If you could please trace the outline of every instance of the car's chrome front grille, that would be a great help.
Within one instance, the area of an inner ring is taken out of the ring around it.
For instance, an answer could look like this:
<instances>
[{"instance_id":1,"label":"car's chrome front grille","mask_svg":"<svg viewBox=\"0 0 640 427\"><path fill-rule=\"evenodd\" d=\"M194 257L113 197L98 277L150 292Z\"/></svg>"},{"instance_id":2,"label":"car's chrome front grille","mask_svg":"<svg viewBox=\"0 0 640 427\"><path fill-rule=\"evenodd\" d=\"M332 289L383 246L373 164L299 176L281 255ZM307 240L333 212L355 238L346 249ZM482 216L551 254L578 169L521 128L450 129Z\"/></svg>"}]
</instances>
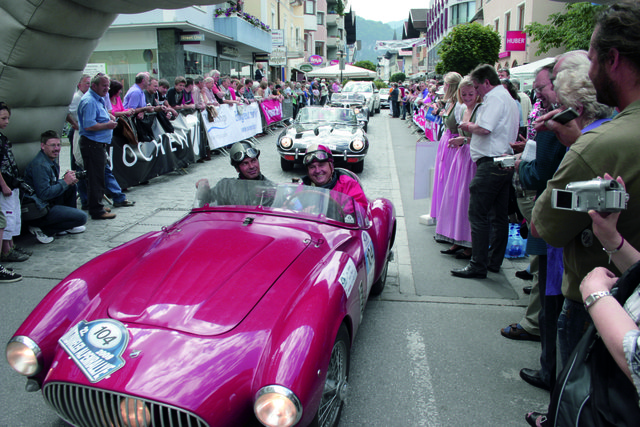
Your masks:
<instances>
[{"instance_id":1,"label":"car's chrome front grille","mask_svg":"<svg viewBox=\"0 0 640 427\"><path fill-rule=\"evenodd\" d=\"M144 399L140 399L132 396L80 385L56 382L45 384L43 392L46 401L64 420L77 427L208 427L208 424L196 415L178 408Z\"/></svg>"}]
</instances>

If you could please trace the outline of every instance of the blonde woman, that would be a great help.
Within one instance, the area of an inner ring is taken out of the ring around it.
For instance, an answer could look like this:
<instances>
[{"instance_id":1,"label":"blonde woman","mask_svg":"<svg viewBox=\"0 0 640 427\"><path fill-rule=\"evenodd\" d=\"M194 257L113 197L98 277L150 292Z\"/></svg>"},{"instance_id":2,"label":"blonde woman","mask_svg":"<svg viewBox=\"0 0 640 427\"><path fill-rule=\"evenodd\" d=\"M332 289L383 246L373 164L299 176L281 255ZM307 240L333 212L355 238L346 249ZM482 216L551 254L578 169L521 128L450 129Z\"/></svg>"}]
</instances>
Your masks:
<instances>
[{"instance_id":1,"label":"blonde woman","mask_svg":"<svg viewBox=\"0 0 640 427\"><path fill-rule=\"evenodd\" d=\"M434 178L430 215L434 219L439 219L440 207L444 193L443 193L451 163L455 154L456 150L449 148L449 140L453 137L458 136L458 125L461 119L462 104L457 101L457 94L458 86L462 79L462 76L456 72L448 72L444 78L444 98L445 106L440 113L442 117L443 123L445 130L440 139L437 151Z\"/></svg>"},{"instance_id":2,"label":"blonde woman","mask_svg":"<svg viewBox=\"0 0 640 427\"><path fill-rule=\"evenodd\" d=\"M476 171L476 164L471 160L469 142L471 137L471 133L459 132L459 136L452 137L449 141L450 150L455 152L443 192L440 214L436 228L436 239L452 242L451 248L440 252L447 254L456 254L457 259L471 259L471 230L468 217L469 197L469 185ZM476 110L481 101L470 77L466 76L459 84L457 95L458 102L462 105L462 122L474 122Z\"/></svg>"}]
</instances>

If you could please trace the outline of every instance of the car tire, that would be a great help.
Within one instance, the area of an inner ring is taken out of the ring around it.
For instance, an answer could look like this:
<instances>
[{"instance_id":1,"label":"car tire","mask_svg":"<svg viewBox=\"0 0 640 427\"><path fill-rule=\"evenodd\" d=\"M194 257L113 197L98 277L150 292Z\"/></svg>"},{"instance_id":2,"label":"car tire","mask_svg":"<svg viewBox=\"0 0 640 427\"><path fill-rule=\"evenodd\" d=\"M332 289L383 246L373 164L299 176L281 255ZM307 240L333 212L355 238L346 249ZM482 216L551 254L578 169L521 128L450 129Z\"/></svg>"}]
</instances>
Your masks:
<instances>
[{"instance_id":1,"label":"car tire","mask_svg":"<svg viewBox=\"0 0 640 427\"><path fill-rule=\"evenodd\" d=\"M388 262L388 258L385 262L384 268L379 279L373 284L369 296L376 296L380 295L383 291L386 284L386 280L388 271L389 260Z\"/></svg>"},{"instance_id":2,"label":"car tire","mask_svg":"<svg viewBox=\"0 0 640 427\"><path fill-rule=\"evenodd\" d=\"M355 173L360 173L363 171L364 167L364 160L362 160L362 161L354 163L351 166L351 170Z\"/></svg>"},{"instance_id":3,"label":"car tire","mask_svg":"<svg viewBox=\"0 0 640 427\"><path fill-rule=\"evenodd\" d=\"M294 163L287 160L281 157L281 169L284 171L289 171L293 170L294 166Z\"/></svg>"},{"instance_id":4,"label":"car tire","mask_svg":"<svg viewBox=\"0 0 640 427\"><path fill-rule=\"evenodd\" d=\"M347 381L349 373L350 355L350 341L349 334L345 325L341 324L336 337L332 350L319 409L311 424L314 427L335 427L338 425L342 409L348 389L348 385Z\"/></svg>"},{"instance_id":5,"label":"car tire","mask_svg":"<svg viewBox=\"0 0 640 427\"><path fill-rule=\"evenodd\" d=\"M363 128L363 130L366 134L368 127L368 121L364 123Z\"/></svg>"}]
</instances>

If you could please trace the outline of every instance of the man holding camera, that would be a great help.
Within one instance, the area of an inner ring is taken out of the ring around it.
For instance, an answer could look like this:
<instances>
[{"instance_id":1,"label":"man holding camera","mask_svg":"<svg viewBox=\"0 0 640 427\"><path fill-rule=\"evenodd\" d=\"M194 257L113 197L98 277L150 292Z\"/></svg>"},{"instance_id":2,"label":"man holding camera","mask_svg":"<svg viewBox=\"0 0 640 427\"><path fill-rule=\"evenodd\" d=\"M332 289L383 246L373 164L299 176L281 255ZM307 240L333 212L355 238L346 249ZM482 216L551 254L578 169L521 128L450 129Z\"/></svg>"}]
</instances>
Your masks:
<instances>
[{"instance_id":1,"label":"man holding camera","mask_svg":"<svg viewBox=\"0 0 640 427\"><path fill-rule=\"evenodd\" d=\"M613 120L581 135L580 130L574 120L563 125L551 119L559 110L553 111L539 119L539 123L554 131L565 145L574 141L553 178L535 204L533 212L533 225L537 233L552 246L564 248L563 260L564 268L562 288L565 300L562 312L558 320L559 349L562 361L566 362L591 320L584 306L579 287L582 280L594 267L603 266L620 275L613 264L609 264L609 254L617 252L621 246L603 247L593 235L591 218L584 212L553 209L553 189L565 190L568 183L591 180L608 172L614 178L621 176L624 180L629 197L627 208L619 216L618 227L621 235L634 247L640 247L640 229L637 218L640 214L640 168L637 161L640 151L638 139L640 128L640 40L637 29L640 24L640 5L636 2L625 2L610 6L598 19L592 36L588 57L591 61L589 76L595 87L597 101L617 108L621 112Z\"/></svg>"},{"instance_id":2,"label":"man holding camera","mask_svg":"<svg viewBox=\"0 0 640 427\"><path fill-rule=\"evenodd\" d=\"M48 211L45 216L32 222L30 228L33 233L41 243L51 243L54 235L66 233L76 234L84 232L87 219L87 214L76 208L76 184L78 180L75 171L67 171L60 180L59 175L60 170L58 160L61 148L61 141L56 131L50 130L41 134L41 150L29 164L25 171L25 181L34 189L35 195L31 196L35 201L38 208Z\"/></svg>"}]
</instances>

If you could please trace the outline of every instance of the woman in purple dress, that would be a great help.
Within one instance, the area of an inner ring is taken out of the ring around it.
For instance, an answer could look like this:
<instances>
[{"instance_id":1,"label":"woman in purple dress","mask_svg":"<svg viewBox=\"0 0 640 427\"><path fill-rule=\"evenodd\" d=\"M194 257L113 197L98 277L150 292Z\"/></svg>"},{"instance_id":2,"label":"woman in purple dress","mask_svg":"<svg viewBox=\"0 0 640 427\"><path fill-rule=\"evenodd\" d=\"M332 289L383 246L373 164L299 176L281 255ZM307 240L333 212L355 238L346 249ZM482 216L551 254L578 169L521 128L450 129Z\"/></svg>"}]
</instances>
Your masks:
<instances>
[{"instance_id":1,"label":"woman in purple dress","mask_svg":"<svg viewBox=\"0 0 640 427\"><path fill-rule=\"evenodd\" d=\"M471 159L469 142L472 135L462 132L460 136L455 136L449 140L449 151L454 153L444 189L436 229L436 239L451 242L452 246L448 249L440 252L447 254L456 254L456 258L463 259L471 259L471 231L468 217L469 199L469 185L476 172L476 165ZM480 104L480 100L470 77L466 76L459 84L457 94L458 102L463 106L459 122L473 122L475 118L476 107Z\"/></svg>"},{"instance_id":2,"label":"woman in purple dress","mask_svg":"<svg viewBox=\"0 0 640 427\"><path fill-rule=\"evenodd\" d=\"M461 104L457 102L457 92L462 76L456 72L448 72L444 78L444 97L443 99L446 103L441 113L445 130L440 139L437 150L434 177L433 191L432 191L430 215L433 219L440 220L439 216L442 198L452 160L457 150L449 148L449 140L453 137L458 136L457 123L456 117L460 119Z\"/></svg>"}]
</instances>

